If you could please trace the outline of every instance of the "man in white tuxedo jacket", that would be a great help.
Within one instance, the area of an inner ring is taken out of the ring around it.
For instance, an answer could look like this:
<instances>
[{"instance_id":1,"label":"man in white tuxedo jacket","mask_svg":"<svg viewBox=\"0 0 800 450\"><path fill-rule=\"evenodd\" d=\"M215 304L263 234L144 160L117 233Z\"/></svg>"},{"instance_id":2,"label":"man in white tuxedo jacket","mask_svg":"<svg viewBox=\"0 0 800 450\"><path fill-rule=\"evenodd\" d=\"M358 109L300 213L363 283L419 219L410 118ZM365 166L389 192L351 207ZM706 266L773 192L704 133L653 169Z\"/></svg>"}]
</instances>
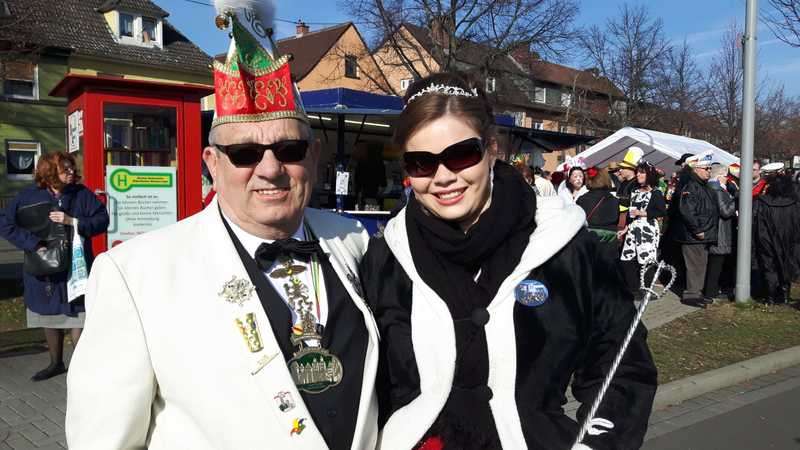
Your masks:
<instances>
[{"instance_id":1,"label":"man in white tuxedo jacket","mask_svg":"<svg viewBox=\"0 0 800 450\"><path fill-rule=\"evenodd\" d=\"M203 157L213 177L217 199L202 212L176 224L132 239L99 256L90 275L85 330L69 369L66 432L70 450L152 449L156 450L297 449L374 449L377 436L377 402L374 392L378 335L370 312L363 300L356 270L369 238L359 223L330 213L307 208L317 171L319 143L313 140L300 99L288 76L288 58L277 58L271 39L247 34L253 23L241 20L245 10L218 6L236 41L254 39L262 45L253 59L252 41L230 53L228 61L215 67L217 112ZM240 77L255 77L254 89L234 91L236 83L224 84ZM288 102L258 103L266 94L289 96ZM234 100L245 94L251 101L239 103ZM265 70L264 58L273 62Z\"/></svg>"}]
</instances>

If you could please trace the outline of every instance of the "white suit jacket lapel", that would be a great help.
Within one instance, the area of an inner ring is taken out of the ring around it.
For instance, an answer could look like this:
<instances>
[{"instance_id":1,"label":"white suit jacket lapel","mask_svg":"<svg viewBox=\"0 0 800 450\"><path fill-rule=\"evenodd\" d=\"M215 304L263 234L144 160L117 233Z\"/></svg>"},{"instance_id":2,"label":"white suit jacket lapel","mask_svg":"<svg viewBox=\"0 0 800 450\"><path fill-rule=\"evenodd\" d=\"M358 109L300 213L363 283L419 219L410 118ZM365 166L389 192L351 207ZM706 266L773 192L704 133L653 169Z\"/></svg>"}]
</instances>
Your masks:
<instances>
[{"instance_id":1,"label":"white suit jacket lapel","mask_svg":"<svg viewBox=\"0 0 800 450\"><path fill-rule=\"evenodd\" d=\"M292 379L268 319L241 260L224 226L215 200L202 213L207 235L198 237L198 241L207 243L210 257L207 261L199 262L205 269L197 281L199 290L212 310L218 325L215 329L206 331L219 334L219 339L228 343L229 351L240 355L242 377L253 382L243 384L242 389L257 388L252 394L263 398L263 411L253 413L265 415L264 426L272 428L270 436L275 438L269 445L278 448L322 449L327 447L321 434L315 425ZM247 328L247 315L251 313L256 321L262 349L252 352L237 323L237 319ZM286 391L296 404L291 410L281 411L274 396ZM303 417L305 427L300 434L290 434L294 420ZM247 288L235 293L232 280ZM225 285L229 287L228 293L223 292ZM236 302L227 300L243 300L241 305Z\"/></svg>"},{"instance_id":2,"label":"white suit jacket lapel","mask_svg":"<svg viewBox=\"0 0 800 450\"><path fill-rule=\"evenodd\" d=\"M358 263L347 249L341 237L328 235L325 231L325 216L318 211L307 209L305 217L306 222L317 237L323 250L327 255L332 267L356 306L361 312L364 318L369 337L365 357L361 395L359 402L359 411L352 448L375 448L375 435L368 431L374 424L377 413L377 398L374 393L378 361L378 329L371 311L363 298L363 294L358 274ZM328 326L347 326L347 324L328 324ZM372 442L362 442L361 439L368 439Z\"/></svg>"}]
</instances>

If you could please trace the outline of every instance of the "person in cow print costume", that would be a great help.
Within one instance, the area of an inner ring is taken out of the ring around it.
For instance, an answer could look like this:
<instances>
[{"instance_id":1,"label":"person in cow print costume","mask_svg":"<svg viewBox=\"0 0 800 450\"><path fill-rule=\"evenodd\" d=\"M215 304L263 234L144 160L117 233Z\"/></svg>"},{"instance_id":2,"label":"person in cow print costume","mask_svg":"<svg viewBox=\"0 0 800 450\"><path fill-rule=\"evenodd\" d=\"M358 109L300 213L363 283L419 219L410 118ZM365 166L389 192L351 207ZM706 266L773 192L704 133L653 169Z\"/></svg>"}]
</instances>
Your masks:
<instances>
[{"instance_id":1,"label":"person in cow print costume","mask_svg":"<svg viewBox=\"0 0 800 450\"><path fill-rule=\"evenodd\" d=\"M666 215L666 202L661 191L657 189L659 176L655 167L650 163L643 160L637 165L636 176L637 188L632 192L628 214L627 225L619 234L625 238L620 258L628 287L634 294L635 299L641 299L640 280L639 274L642 266L656 261L660 236L659 224L657 219Z\"/></svg>"}]
</instances>

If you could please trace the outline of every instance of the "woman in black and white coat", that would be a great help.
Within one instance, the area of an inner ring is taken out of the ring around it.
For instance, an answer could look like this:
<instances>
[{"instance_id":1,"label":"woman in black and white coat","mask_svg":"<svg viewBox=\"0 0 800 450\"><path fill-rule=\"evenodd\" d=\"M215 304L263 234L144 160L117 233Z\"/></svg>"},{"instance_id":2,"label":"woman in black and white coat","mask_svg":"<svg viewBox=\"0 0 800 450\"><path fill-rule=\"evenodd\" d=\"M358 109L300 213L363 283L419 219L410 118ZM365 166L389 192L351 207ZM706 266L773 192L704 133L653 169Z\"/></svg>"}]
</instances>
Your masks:
<instances>
[{"instance_id":1,"label":"woman in black and white coat","mask_svg":"<svg viewBox=\"0 0 800 450\"><path fill-rule=\"evenodd\" d=\"M514 168L496 160L497 144L493 130L493 112L480 87L455 74L441 73L416 81L407 92L404 110L396 124L395 143L405 150L404 163L414 194L406 207L386 225L383 238L373 240L362 263L362 281L382 336L378 385L382 449L569 449L578 434L578 424L564 414L565 393L571 379L573 394L582 404L577 417L585 417L635 313L615 265L598 251L599 240L584 228L585 215L579 206L565 206L559 197L537 198ZM592 449L635 449L642 444L656 386L656 371L646 341L646 330L640 326L596 417L608 419L613 425L583 440Z\"/></svg>"}]
</instances>

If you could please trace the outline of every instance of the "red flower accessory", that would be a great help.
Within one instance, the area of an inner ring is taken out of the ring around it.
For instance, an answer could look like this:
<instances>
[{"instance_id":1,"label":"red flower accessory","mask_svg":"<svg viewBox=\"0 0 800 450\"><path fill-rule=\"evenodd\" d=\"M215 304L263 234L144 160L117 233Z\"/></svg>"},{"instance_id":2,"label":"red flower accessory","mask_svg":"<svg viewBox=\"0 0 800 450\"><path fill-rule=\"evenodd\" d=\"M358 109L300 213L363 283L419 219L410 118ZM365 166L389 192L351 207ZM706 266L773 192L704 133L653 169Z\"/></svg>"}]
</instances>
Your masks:
<instances>
[{"instance_id":1,"label":"red flower accessory","mask_svg":"<svg viewBox=\"0 0 800 450\"><path fill-rule=\"evenodd\" d=\"M588 178L593 178L598 175L598 171L596 167L591 167L586 171Z\"/></svg>"}]
</instances>

